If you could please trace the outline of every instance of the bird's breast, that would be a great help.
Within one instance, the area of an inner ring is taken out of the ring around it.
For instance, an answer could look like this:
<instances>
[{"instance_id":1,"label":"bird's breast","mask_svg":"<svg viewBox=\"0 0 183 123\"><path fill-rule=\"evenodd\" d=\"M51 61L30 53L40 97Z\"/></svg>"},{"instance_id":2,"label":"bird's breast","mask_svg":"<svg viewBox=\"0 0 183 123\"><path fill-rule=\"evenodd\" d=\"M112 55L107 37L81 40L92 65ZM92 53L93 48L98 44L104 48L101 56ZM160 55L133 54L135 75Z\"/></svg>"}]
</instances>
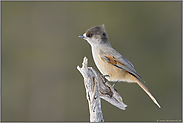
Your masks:
<instances>
[{"instance_id":1,"label":"bird's breast","mask_svg":"<svg viewBox=\"0 0 183 123\"><path fill-rule=\"evenodd\" d=\"M110 76L105 78L108 79L110 81L118 81L122 80L123 77L124 79L123 75L124 77L126 73L127 72L122 69L120 69L111 64L104 60L98 55L94 54L93 56L94 60L95 63L100 72L104 75L108 75Z\"/></svg>"}]
</instances>

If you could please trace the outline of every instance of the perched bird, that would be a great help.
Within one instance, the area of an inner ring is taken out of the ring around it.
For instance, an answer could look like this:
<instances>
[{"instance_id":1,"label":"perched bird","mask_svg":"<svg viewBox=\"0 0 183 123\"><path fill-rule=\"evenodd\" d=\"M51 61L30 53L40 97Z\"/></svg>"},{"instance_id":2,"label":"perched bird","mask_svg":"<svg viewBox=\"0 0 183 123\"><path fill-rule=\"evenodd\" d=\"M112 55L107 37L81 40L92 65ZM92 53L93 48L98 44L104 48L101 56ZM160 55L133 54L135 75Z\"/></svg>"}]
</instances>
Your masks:
<instances>
[{"instance_id":1,"label":"perched bird","mask_svg":"<svg viewBox=\"0 0 183 123\"><path fill-rule=\"evenodd\" d=\"M93 58L96 65L100 72L105 76L108 81L113 81L117 83L119 81L123 81L131 83L137 83L149 96L158 107L161 108L161 107L153 96L149 91L147 87L141 82L144 81L136 71L134 68L134 67L130 61L114 49L112 47L108 39L108 37L105 30L104 24L100 26L96 26L89 29L82 35L78 37L85 39L91 46Z\"/></svg>"}]
</instances>

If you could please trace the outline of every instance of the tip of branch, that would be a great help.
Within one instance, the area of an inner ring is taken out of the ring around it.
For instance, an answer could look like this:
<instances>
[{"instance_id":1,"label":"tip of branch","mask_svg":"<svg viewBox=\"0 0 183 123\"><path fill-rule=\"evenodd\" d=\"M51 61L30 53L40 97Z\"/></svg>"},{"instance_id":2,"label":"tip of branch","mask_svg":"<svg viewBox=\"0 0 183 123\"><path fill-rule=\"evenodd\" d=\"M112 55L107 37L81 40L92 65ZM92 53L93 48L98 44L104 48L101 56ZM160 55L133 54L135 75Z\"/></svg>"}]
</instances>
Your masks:
<instances>
[{"instance_id":1,"label":"tip of branch","mask_svg":"<svg viewBox=\"0 0 183 123\"><path fill-rule=\"evenodd\" d=\"M86 57L83 58L82 67L77 66L77 68L81 73L81 69L84 68L86 69L87 68L88 60Z\"/></svg>"},{"instance_id":2,"label":"tip of branch","mask_svg":"<svg viewBox=\"0 0 183 123\"><path fill-rule=\"evenodd\" d=\"M86 69L88 62L88 61L87 57L84 57L83 60L82 67L85 67Z\"/></svg>"},{"instance_id":3,"label":"tip of branch","mask_svg":"<svg viewBox=\"0 0 183 123\"><path fill-rule=\"evenodd\" d=\"M81 68L78 66L77 67L77 68L80 72Z\"/></svg>"}]
</instances>

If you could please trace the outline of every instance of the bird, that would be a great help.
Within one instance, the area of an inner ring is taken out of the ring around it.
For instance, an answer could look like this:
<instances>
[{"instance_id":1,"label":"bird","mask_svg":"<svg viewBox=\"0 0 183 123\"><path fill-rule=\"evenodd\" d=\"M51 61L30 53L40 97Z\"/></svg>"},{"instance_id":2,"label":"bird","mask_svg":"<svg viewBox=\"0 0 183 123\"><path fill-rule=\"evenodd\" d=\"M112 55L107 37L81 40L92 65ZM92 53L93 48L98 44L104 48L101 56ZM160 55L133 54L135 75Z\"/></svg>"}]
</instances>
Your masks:
<instances>
[{"instance_id":1,"label":"bird","mask_svg":"<svg viewBox=\"0 0 183 123\"><path fill-rule=\"evenodd\" d=\"M143 83L144 82L145 82L142 78L136 71L133 65L128 59L123 56L111 46L110 42L109 42L107 34L105 30L104 23L103 25L95 26L88 29L84 34L79 36L79 37L84 39L91 45L92 55L95 63L100 72L105 76L108 81L115 82L115 83L113 86L119 81L131 83L137 83L147 94L160 109L161 107L157 101L153 96L148 89Z\"/></svg>"}]
</instances>

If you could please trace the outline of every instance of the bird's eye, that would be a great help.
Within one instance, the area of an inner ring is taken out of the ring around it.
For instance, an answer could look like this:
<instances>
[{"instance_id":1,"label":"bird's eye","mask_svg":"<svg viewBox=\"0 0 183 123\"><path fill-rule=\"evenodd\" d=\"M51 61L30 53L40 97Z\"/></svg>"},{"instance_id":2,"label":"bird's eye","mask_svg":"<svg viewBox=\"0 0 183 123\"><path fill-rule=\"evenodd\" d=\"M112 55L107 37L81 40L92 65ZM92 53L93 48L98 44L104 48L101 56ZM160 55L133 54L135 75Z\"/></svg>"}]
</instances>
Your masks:
<instances>
[{"instance_id":1,"label":"bird's eye","mask_svg":"<svg viewBox=\"0 0 183 123\"><path fill-rule=\"evenodd\" d=\"M103 36L106 36L106 33L103 33Z\"/></svg>"},{"instance_id":2,"label":"bird's eye","mask_svg":"<svg viewBox=\"0 0 183 123\"><path fill-rule=\"evenodd\" d=\"M88 37L92 37L94 35L90 33L89 35L88 33Z\"/></svg>"}]
</instances>

